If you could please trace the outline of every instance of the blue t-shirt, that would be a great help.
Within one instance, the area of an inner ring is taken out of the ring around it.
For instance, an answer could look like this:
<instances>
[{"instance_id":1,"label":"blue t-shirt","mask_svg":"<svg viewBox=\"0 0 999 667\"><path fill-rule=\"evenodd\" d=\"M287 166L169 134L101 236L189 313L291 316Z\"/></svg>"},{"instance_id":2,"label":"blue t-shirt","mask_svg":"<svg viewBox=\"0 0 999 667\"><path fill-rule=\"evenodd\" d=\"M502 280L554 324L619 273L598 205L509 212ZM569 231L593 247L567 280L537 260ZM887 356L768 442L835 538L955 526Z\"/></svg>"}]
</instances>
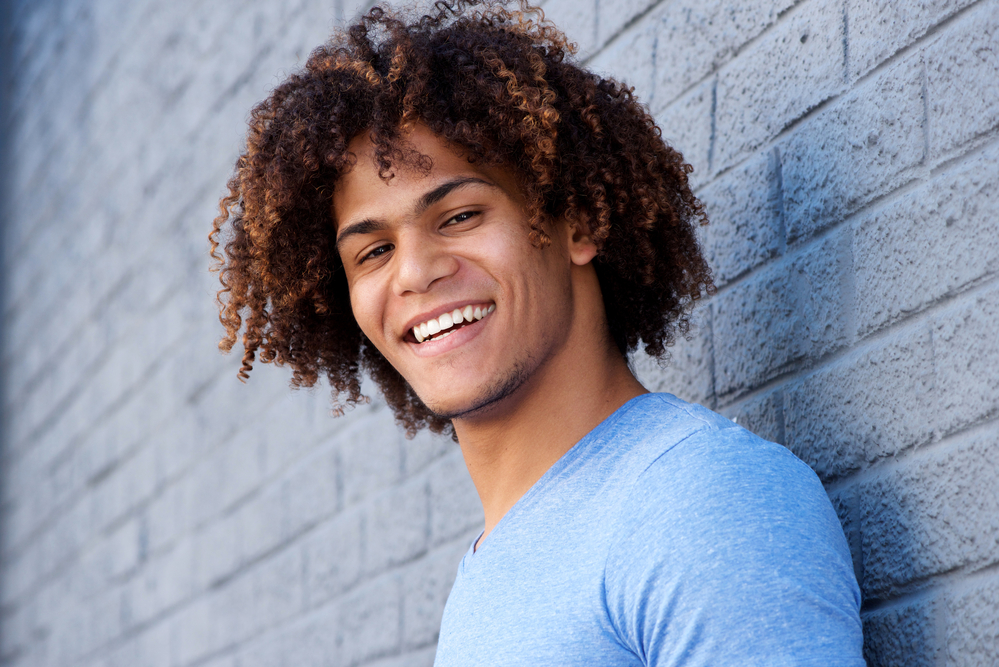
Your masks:
<instances>
[{"instance_id":1,"label":"blue t-shirt","mask_svg":"<svg viewBox=\"0 0 999 667\"><path fill-rule=\"evenodd\" d=\"M628 402L570 449L507 513L477 550L465 554L444 611L435 667L641 666L814 665L863 666L860 597L843 531L816 474L783 447L761 439L714 412L665 394L645 394Z\"/></svg>"}]
</instances>

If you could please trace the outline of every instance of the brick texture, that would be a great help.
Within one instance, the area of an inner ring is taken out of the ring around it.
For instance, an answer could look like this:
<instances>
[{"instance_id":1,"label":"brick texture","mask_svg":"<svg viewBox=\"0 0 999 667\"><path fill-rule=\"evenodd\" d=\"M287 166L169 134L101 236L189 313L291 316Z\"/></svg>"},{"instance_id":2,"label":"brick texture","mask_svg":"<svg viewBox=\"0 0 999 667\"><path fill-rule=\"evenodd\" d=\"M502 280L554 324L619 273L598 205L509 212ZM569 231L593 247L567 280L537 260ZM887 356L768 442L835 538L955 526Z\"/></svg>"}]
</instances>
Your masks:
<instances>
[{"instance_id":1,"label":"brick texture","mask_svg":"<svg viewBox=\"0 0 999 667\"><path fill-rule=\"evenodd\" d=\"M973 3L973 0L915 0L904 3L898 3L891 0L846 0L846 11L849 37L848 42L849 47L848 56L850 77L854 78L862 76L900 50L908 46L959 10Z\"/></svg>"},{"instance_id":2,"label":"brick texture","mask_svg":"<svg viewBox=\"0 0 999 667\"><path fill-rule=\"evenodd\" d=\"M718 168L724 168L773 137L795 120L843 88L844 15L837 2L808 2L798 8L746 50L745 58L737 58L722 69L719 75L716 119ZM767 62L768 66L760 69L758 62Z\"/></svg>"},{"instance_id":3,"label":"brick texture","mask_svg":"<svg viewBox=\"0 0 999 667\"><path fill-rule=\"evenodd\" d=\"M947 169L934 179L891 203L859 219L854 231L853 248L856 282L858 334L865 335L901 318L929 307L948 295L955 294L980 279L999 272L999 151L991 147L954 168Z\"/></svg>"},{"instance_id":4,"label":"brick texture","mask_svg":"<svg viewBox=\"0 0 999 667\"><path fill-rule=\"evenodd\" d=\"M863 83L800 124L778 145L782 161L783 197L788 241L797 241L839 221L872 200L912 180L925 155L925 128L922 67L918 55L912 55L902 61L890 63L887 70L875 79Z\"/></svg>"},{"instance_id":5,"label":"brick texture","mask_svg":"<svg viewBox=\"0 0 999 667\"><path fill-rule=\"evenodd\" d=\"M456 443L424 433L406 441L369 381L370 402L333 419L327 390L290 392L286 370L259 364L247 385L235 381L238 358L220 356L205 236L240 146L248 109L341 23L367 7L357 0L267 2L12 0L0 10L0 666L267 667L275 666L430 667L455 566L481 528L481 506ZM695 167L691 180L712 221L699 235L714 272L718 293L696 306L690 339L679 338L665 367L637 352L632 366L645 386L713 407L753 432L785 445L820 474L843 524L864 596L865 655L870 666L989 665L999 661L999 336L999 58L999 0L770 0L543 0L543 9L580 47L575 59L634 88L668 140Z\"/></svg>"}]
</instances>

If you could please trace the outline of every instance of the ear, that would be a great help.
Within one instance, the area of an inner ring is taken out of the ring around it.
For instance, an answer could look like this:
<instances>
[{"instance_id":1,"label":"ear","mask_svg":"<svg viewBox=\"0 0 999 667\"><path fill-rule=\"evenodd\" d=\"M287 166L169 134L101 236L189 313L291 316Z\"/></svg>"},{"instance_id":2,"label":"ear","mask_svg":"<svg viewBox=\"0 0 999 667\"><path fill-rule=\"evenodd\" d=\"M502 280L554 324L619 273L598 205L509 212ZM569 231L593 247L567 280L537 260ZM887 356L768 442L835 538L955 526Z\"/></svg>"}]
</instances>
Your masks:
<instances>
[{"instance_id":1,"label":"ear","mask_svg":"<svg viewBox=\"0 0 999 667\"><path fill-rule=\"evenodd\" d=\"M582 266L590 263L597 254L598 249L592 238L588 223L582 219L566 220L567 245L571 261L575 265Z\"/></svg>"}]
</instances>

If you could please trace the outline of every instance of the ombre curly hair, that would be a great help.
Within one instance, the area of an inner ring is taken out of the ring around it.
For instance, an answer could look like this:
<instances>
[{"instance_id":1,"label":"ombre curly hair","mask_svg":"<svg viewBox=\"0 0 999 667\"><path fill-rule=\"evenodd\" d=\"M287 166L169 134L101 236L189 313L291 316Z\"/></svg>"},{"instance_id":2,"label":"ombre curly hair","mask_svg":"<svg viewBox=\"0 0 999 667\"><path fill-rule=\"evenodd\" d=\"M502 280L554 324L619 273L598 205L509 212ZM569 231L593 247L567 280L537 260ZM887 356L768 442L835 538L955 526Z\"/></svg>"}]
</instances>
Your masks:
<instances>
[{"instance_id":1,"label":"ombre curly hair","mask_svg":"<svg viewBox=\"0 0 999 667\"><path fill-rule=\"evenodd\" d=\"M378 6L312 53L303 70L290 76L251 112L246 150L239 158L209 238L222 285L217 297L225 333L219 348L230 351L244 326L241 379L246 379L256 358L293 368L292 387L313 386L323 373L332 387L334 410L366 400L361 391L362 372L370 373L409 436L426 426L436 433L451 429L449 421L432 413L362 333L352 315L347 285L336 247L332 213L335 184L355 163L347 144L362 132L370 133L382 177L389 178L392 165L411 158L401 147L405 129L418 122L464 151L470 160L505 167L515 175L525 198L533 243L541 248L549 242L544 223L555 219L584 220L599 250L594 262L602 291L611 335L623 355L642 344L649 355L664 361L677 333L687 335L692 302L713 290L710 271L695 239L695 226L707 222L703 209L688 185L689 164L662 140L660 130L629 87L584 70L572 60L576 48L535 8L522 4L518 12L496 2L438 1L430 14L411 19Z\"/></svg>"}]
</instances>

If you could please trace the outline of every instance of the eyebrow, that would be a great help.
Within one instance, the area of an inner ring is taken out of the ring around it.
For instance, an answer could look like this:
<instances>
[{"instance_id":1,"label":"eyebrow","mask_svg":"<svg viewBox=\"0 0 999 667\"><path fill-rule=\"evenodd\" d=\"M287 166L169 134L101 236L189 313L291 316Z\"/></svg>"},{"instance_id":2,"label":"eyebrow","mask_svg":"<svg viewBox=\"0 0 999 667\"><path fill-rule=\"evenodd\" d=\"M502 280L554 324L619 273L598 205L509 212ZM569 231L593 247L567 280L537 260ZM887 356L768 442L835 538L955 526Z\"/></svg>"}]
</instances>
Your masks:
<instances>
[{"instance_id":1,"label":"eyebrow","mask_svg":"<svg viewBox=\"0 0 999 667\"><path fill-rule=\"evenodd\" d=\"M442 184L423 194L418 200L414 211L416 215L421 214L433 205L441 201L452 192L466 186L476 184L495 188L499 186L488 181L474 177L463 177L453 179ZM338 251L345 240L350 236L368 234L386 229L387 225L384 221L367 218L347 226L338 234L335 244Z\"/></svg>"},{"instance_id":2,"label":"eyebrow","mask_svg":"<svg viewBox=\"0 0 999 667\"><path fill-rule=\"evenodd\" d=\"M462 187L473 184L477 184L486 185L492 187L497 187L492 183L476 177L463 177L450 180L438 186L432 190L424 194L417 203L416 210L417 214L423 213L426 209L442 200L453 191Z\"/></svg>"},{"instance_id":3,"label":"eyebrow","mask_svg":"<svg viewBox=\"0 0 999 667\"><path fill-rule=\"evenodd\" d=\"M345 227L337 237L335 244L338 252L345 240L351 236L369 234L374 232L381 231L386 228L385 223L372 219L365 219Z\"/></svg>"}]
</instances>

